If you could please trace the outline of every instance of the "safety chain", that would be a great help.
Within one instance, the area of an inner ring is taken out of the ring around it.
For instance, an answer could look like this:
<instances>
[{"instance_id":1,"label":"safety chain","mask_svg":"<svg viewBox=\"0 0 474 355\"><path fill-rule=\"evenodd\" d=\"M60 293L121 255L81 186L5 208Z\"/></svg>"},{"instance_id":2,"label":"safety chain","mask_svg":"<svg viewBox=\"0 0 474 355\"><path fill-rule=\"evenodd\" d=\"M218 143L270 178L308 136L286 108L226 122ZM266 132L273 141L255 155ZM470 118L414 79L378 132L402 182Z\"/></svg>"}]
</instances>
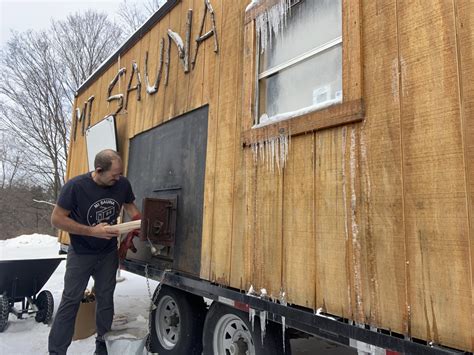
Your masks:
<instances>
[{"instance_id":1,"label":"safety chain","mask_svg":"<svg viewBox=\"0 0 474 355\"><path fill-rule=\"evenodd\" d=\"M151 317L152 315L152 311L157 308L155 304L161 289L164 280L169 269L164 270L162 275L158 282L159 282L155 292L154 296L152 296L149 278L148 265L149 264L145 264L145 275L148 293L150 300L149 318L148 323L148 334L146 342L146 350L150 349L151 338L152 330L152 321Z\"/></svg>"}]
</instances>

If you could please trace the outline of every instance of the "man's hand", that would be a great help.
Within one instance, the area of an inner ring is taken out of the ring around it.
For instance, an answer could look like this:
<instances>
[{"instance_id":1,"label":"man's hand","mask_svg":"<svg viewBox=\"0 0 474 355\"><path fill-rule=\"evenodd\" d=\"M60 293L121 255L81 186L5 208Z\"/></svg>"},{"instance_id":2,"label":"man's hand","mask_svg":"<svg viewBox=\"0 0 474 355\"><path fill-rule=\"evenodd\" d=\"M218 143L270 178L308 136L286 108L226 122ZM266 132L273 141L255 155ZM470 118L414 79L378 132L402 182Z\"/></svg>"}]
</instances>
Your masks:
<instances>
[{"instance_id":1,"label":"man's hand","mask_svg":"<svg viewBox=\"0 0 474 355\"><path fill-rule=\"evenodd\" d=\"M116 237L118 237L119 233L117 229L110 225L106 223L100 223L93 227L92 228L90 235L98 238L105 239L110 239Z\"/></svg>"},{"instance_id":2,"label":"man's hand","mask_svg":"<svg viewBox=\"0 0 474 355\"><path fill-rule=\"evenodd\" d=\"M75 221L69 217L71 212L63 208L58 205L56 205L52 213L51 220L52 225L61 230L78 235L91 236L104 239L110 239L119 235L119 231L113 226L111 226L105 223L101 223L93 227L88 225L81 224Z\"/></svg>"}]
</instances>

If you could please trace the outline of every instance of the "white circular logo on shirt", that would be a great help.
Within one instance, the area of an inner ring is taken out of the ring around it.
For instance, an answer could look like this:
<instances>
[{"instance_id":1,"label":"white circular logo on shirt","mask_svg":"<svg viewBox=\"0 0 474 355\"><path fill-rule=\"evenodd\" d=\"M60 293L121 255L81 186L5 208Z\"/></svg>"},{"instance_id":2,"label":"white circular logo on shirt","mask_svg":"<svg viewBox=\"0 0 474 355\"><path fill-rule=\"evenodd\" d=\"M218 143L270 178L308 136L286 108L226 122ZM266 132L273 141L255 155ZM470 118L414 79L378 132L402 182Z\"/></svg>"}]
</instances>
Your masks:
<instances>
[{"instance_id":1,"label":"white circular logo on shirt","mask_svg":"<svg viewBox=\"0 0 474 355\"><path fill-rule=\"evenodd\" d=\"M117 217L119 213L120 207L119 203L115 200L110 198L104 198L106 199L101 199L93 203L89 208L87 214L87 223L91 226L104 222L110 224L114 224Z\"/></svg>"}]
</instances>

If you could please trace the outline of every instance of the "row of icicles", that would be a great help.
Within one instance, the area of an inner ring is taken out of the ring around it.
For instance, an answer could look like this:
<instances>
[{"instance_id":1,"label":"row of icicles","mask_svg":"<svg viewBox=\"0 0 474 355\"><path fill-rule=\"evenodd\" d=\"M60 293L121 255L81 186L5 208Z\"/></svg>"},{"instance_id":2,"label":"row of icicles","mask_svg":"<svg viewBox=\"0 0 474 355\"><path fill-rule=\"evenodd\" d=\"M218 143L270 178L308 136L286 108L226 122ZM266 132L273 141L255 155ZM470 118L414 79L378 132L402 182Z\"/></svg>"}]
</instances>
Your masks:
<instances>
[{"instance_id":1,"label":"row of icicles","mask_svg":"<svg viewBox=\"0 0 474 355\"><path fill-rule=\"evenodd\" d=\"M290 144L290 134L281 134L278 136L274 137L264 140L257 142L251 144L255 164L260 162L266 166L269 171L273 173L277 169L279 173L284 168L288 157L289 148Z\"/></svg>"},{"instance_id":2,"label":"row of icicles","mask_svg":"<svg viewBox=\"0 0 474 355\"><path fill-rule=\"evenodd\" d=\"M291 0L280 0L278 3L264 11L256 17L255 22L257 38L260 44L260 52L262 53L271 46L273 36L277 36L286 24L286 20L287 14L290 8L290 4ZM281 134L278 136L270 138L251 144L255 163L261 162L266 165L267 169L273 173L276 169L280 173L285 166L288 156L290 137L288 134Z\"/></svg>"}]
</instances>

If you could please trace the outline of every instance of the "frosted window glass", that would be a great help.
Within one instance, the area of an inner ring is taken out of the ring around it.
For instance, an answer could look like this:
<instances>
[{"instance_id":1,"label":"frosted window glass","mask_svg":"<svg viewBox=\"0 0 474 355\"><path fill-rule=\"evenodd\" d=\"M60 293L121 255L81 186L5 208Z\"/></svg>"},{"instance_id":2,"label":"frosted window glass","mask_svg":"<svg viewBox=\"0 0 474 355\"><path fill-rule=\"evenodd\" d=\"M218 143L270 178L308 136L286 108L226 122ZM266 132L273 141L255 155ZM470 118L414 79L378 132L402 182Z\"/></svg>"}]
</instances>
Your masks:
<instances>
[{"instance_id":1,"label":"frosted window glass","mask_svg":"<svg viewBox=\"0 0 474 355\"><path fill-rule=\"evenodd\" d=\"M342 100L342 44L340 43L328 49L318 53L302 61L293 61L293 65L287 65L289 61L322 45L339 38L342 34L342 0L303 0L289 10L286 24L278 34L273 36L271 46L267 45L264 54L259 53L259 74L283 64L283 68L271 75L260 79L258 87L258 117L265 113L270 117L281 113L292 112L311 106L323 104L327 101Z\"/></svg>"},{"instance_id":2,"label":"frosted window glass","mask_svg":"<svg viewBox=\"0 0 474 355\"><path fill-rule=\"evenodd\" d=\"M305 0L292 7L287 16L287 22L282 31L272 38L272 45L267 47L265 54L261 56L260 68L260 72L262 72L308 51L341 36L342 32L342 11L341 0Z\"/></svg>"},{"instance_id":3,"label":"frosted window glass","mask_svg":"<svg viewBox=\"0 0 474 355\"><path fill-rule=\"evenodd\" d=\"M260 86L259 90L260 94L260 112L266 112L268 116L273 116L279 113L295 111L302 108L324 103L326 101L337 99L342 95L342 75L341 71L342 63L342 47L340 43L338 46L334 47L307 60L267 78L260 80Z\"/></svg>"}]
</instances>

